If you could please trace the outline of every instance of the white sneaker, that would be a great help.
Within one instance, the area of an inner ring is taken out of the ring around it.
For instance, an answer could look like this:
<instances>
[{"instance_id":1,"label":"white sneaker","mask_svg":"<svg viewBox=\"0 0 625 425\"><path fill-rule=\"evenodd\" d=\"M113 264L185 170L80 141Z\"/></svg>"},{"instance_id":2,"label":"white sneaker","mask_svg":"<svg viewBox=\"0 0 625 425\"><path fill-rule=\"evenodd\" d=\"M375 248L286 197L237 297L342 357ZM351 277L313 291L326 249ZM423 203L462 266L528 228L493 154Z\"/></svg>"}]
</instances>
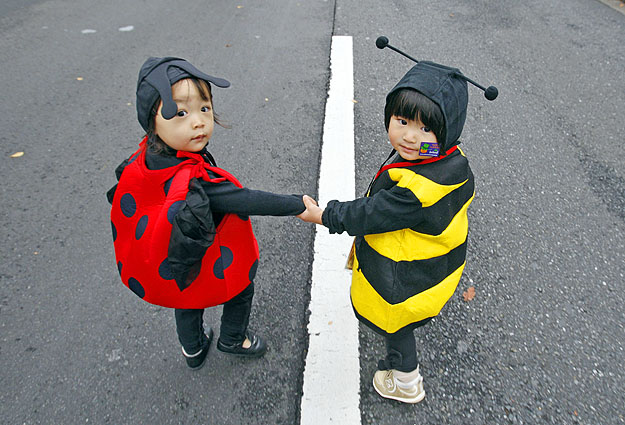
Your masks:
<instances>
[{"instance_id":1,"label":"white sneaker","mask_svg":"<svg viewBox=\"0 0 625 425\"><path fill-rule=\"evenodd\" d=\"M419 367L414 371L409 373L412 375L416 371L416 376L408 382L404 382L398 379L396 374L407 375L394 369L376 371L373 380L373 387L379 395L385 398L392 399L406 403L419 403L425 396L425 392L423 388L423 379L419 372Z\"/></svg>"}]
</instances>

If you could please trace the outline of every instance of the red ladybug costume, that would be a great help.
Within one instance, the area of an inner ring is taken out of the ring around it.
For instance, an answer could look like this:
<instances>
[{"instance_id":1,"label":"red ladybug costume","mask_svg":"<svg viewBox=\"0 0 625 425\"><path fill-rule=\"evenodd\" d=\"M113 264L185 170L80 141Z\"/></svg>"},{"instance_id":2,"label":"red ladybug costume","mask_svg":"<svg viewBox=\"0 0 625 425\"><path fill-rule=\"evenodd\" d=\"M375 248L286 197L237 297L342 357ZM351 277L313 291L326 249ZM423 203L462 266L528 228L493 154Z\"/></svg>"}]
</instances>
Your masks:
<instances>
[{"instance_id":1,"label":"red ladybug costume","mask_svg":"<svg viewBox=\"0 0 625 425\"><path fill-rule=\"evenodd\" d=\"M146 143L144 138L139 149L130 158L120 177L112 202L111 219L116 259L122 282L143 300L160 306L186 309L199 309L224 303L240 293L254 279L259 257L258 247L249 218L227 213L217 227L213 225L207 198L198 184L194 184L196 179L217 183L228 180L238 187L243 187L236 178L223 169L207 164L199 154L188 152L178 152L178 157L188 158L175 166L151 171L145 166ZM192 205L205 206L199 211L190 207L189 196L200 200Z\"/></svg>"}]
</instances>

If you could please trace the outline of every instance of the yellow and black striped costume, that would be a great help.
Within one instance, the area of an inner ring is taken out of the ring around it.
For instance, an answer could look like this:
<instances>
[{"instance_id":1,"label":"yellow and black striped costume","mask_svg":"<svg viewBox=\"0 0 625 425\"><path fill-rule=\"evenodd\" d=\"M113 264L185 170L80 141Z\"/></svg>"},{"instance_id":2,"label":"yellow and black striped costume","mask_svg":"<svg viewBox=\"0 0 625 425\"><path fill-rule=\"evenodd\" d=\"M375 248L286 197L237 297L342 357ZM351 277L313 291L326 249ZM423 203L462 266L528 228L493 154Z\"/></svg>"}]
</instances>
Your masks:
<instances>
[{"instance_id":1,"label":"yellow and black striped costume","mask_svg":"<svg viewBox=\"0 0 625 425\"><path fill-rule=\"evenodd\" d=\"M451 153L434 161L399 162L404 160L397 155L394 161L399 166L385 169L375 180L367 197L348 202L330 201L323 215L323 223L333 233L347 232L356 236L351 296L352 304L358 318L376 331L384 335L423 325L437 315L456 289L465 265L468 229L467 209L474 197L474 179L466 157L456 147Z\"/></svg>"}]
</instances>

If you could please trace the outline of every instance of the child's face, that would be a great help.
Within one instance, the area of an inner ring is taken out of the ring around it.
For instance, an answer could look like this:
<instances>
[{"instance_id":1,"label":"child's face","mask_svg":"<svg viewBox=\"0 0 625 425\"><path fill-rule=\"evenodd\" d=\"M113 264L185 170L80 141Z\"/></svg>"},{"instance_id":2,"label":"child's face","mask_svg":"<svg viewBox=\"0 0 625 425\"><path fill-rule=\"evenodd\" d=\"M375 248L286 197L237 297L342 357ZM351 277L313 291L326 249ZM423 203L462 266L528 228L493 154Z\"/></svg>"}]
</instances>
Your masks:
<instances>
[{"instance_id":1,"label":"child's face","mask_svg":"<svg viewBox=\"0 0 625 425\"><path fill-rule=\"evenodd\" d=\"M211 100L203 100L199 91L195 84L187 78L179 81L172 86L172 96L178 107L177 114L170 120L164 119L161 114L162 100L159 106L154 120L155 133L170 147L176 150L192 152L198 152L206 146L212 134L214 126L214 120Z\"/></svg>"},{"instance_id":2,"label":"child's face","mask_svg":"<svg viewBox=\"0 0 625 425\"><path fill-rule=\"evenodd\" d=\"M413 160L429 158L433 156L431 153L432 144L437 144L437 139L434 133L419 120L408 119L393 115L389 123L388 134L390 142L393 147L404 160ZM427 152L430 148L430 153Z\"/></svg>"}]
</instances>

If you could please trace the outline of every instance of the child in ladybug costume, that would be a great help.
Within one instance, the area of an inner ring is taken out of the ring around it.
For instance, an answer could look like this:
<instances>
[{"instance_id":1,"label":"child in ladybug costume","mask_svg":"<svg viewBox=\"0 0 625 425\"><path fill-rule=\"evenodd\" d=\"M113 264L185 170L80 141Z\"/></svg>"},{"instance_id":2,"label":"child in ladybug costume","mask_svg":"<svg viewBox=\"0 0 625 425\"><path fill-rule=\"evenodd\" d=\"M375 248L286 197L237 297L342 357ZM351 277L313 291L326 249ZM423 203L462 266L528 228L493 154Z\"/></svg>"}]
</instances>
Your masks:
<instances>
[{"instance_id":1,"label":"child in ladybug costume","mask_svg":"<svg viewBox=\"0 0 625 425\"><path fill-rule=\"evenodd\" d=\"M260 357L266 350L266 343L259 337L249 333L248 324L254 291L254 279L258 262L258 247L249 219L249 215L270 215L277 216L298 215L305 210L301 196L276 194L244 188L233 175L218 167L206 148L215 124L220 124L213 108L211 84L223 88L229 87L229 81L205 74L183 59L172 57L157 58L151 57L141 67L137 84L136 103L139 122L146 132L138 150L116 169L118 184L107 193L112 206L111 219L117 266L123 283L137 295L147 302L175 309L176 327L183 354L189 367L196 369L204 364L213 335L212 328L203 325L203 308L224 304L217 349L227 353L250 357Z\"/></svg>"}]
</instances>

